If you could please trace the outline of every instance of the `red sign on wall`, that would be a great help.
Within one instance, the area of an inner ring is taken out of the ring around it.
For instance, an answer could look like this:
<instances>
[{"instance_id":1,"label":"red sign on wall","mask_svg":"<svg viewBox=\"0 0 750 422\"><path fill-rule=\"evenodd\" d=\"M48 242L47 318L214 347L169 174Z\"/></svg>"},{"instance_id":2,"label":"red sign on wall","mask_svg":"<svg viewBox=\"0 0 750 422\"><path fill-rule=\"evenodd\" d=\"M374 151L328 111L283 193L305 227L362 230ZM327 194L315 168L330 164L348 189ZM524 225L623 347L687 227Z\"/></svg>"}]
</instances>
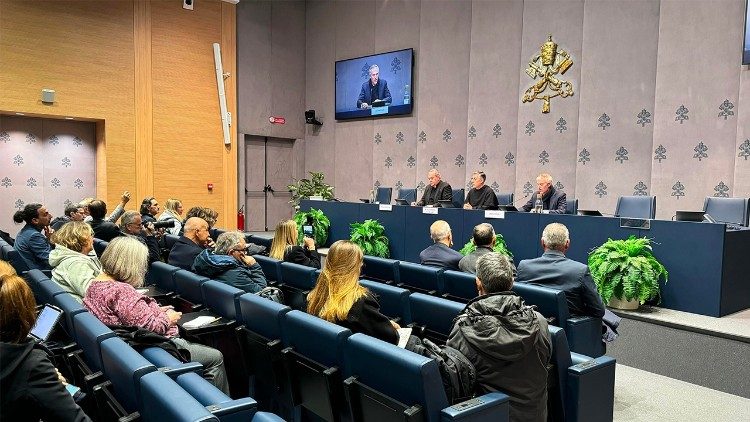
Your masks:
<instances>
[{"instance_id":1,"label":"red sign on wall","mask_svg":"<svg viewBox=\"0 0 750 422\"><path fill-rule=\"evenodd\" d=\"M283 117L272 116L270 117L269 118L269 122L273 124L285 124L285 118Z\"/></svg>"}]
</instances>

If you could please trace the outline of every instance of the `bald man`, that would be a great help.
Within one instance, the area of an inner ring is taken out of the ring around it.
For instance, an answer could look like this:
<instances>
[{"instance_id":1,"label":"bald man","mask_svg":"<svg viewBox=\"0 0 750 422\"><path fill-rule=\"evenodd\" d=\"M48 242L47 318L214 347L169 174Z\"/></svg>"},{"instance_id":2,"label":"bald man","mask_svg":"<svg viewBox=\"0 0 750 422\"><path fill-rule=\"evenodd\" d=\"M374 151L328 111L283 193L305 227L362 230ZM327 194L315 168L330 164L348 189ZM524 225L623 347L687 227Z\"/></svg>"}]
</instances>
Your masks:
<instances>
[{"instance_id":1,"label":"bald man","mask_svg":"<svg viewBox=\"0 0 750 422\"><path fill-rule=\"evenodd\" d=\"M186 270L192 271L192 267L196 257L205 249L211 246L213 242L210 236L208 223L204 219L197 217L191 217L186 222L184 226L184 233L175 243L170 252L169 256L168 263Z\"/></svg>"},{"instance_id":2,"label":"bald man","mask_svg":"<svg viewBox=\"0 0 750 422\"><path fill-rule=\"evenodd\" d=\"M441 176L438 170L433 168L428 173L428 185L425 189L422 197L419 201L412 203L412 205L419 206L439 206L439 201L452 201L453 199L451 186L446 182L441 180Z\"/></svg>"},{"instance_id":3,"label":"bald man","mask_svg":"<svg viewBox=\"0 0 750 422\"><path fill-rule=\"evenodd\" d=\"M426 265L459 271L459 261L464 257L457 251L450 248L453 246L451 228L447 222L443 220L436 220L430 227L430 236L435 243L423 250L420 254L420 264Z\"/></svg>"}]
</instances>

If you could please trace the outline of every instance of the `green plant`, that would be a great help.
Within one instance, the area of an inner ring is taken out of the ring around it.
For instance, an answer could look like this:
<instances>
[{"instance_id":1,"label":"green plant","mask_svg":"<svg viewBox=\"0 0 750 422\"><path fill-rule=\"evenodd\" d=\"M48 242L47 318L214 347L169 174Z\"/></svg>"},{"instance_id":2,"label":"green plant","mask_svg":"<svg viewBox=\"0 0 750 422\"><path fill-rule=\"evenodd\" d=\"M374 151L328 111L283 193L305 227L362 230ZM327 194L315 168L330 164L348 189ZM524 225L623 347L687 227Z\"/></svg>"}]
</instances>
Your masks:
<instances>
[{"instance_id":1,"label":"green plant","mask_svg":"<svg viewBox=\"0 0 750 422\"><path fill-rule=\"evenodd\" d=\"M356 222L351 224L351 236L350 240L362 248L364 254L377 257L390 258L389 243L389 239L384 235L385 229L377 220L369 219L361 223Z\"/></svg>"},{"instance_id":2,"label":"green plant","mask_svg":"<svg viewBox=\"0 0 750 422\"><path fill-rule=\"evenodd\" d=\"M591 252L588 259L589 268L597 286L598 291L605 303L609 302L611 297L628 300L636 299L642 304L648 300L656 298L660 299L660 291L659 280L663 275L665 283L668 279L668 273L665 267L653 256L651 242L647 237L639 238L631 236L625 240L615 240L609 239L602 245Z\"/></svg>"},{"instance_id":3,"label":"green plant","mask_svg":"<svg viewBox=\"0 0 750 422\"><path fill-rule=\"evenodd\" d=\"M300 200L307 199L311 196L321 196L325 201L334 198L333 187L324 182L325 177L322 172L309 172L311 176L311 179L304 178L294 183L287 186L288 189L292 195L292 199L288 202L293 205L297 210L299 207Z\"/></svg>"},{"instance_id":4,"label":"green plant","mask_svg":"<svg viewBox=\"0 0 750 422\"><path fill-rule=\"evenodd\" d=\"M308 220L312 221L313 231L313 237L317 246L321 246L325 244L328 238L330 226L330 220L320 209L311 209L308 211L298 211L293 217L298 229L298 241L301 245L304 235L303 230L303 226L307 224Z\"/></svg>"},{"instance_id":5,"label":"green plant","mask_svg":"<svg viewBox=\"0 0 750 422\"><path fill-rule=\"evenodd\" d=\"M508 248L506 243L502 235L498 233L496 235L496 239L493 251L503 254L509 257L509 258L513 258L513 254ZM459 252L465 256L475 251L477 247L473 242L471 237L469 240L463 247Z\"/></svg>"}]
</instances>

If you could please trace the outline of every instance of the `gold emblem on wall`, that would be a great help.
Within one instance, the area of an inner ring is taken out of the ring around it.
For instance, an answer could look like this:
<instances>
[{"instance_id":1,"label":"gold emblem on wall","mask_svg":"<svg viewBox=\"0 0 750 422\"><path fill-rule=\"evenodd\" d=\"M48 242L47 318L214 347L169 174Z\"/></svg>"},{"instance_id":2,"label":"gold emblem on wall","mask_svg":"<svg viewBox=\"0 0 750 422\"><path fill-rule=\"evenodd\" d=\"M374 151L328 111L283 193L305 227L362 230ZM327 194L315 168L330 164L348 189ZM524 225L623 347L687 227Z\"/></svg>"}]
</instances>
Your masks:
<instances>
[{"instance_id":1,"label":"gold emblem on wall","mask_svg":"<svg viewBox=\"0 0 750 422\"><path fill-rule=\"evenodd\" d=\"M547 41L541 45L540 54L535 56L529 63L526 73L533 79L540 79L526 90L522 98L522 103L531 102L538 99L543 100L542 113L549 113L550 109L550 99L559 96L563 98L574 95L572 84L570 82L560 79L558 75L562 75L574 64L568 52L562 50L558 51L558 45L552 41L552 35L549 35Z\"/></svg>"}]
</instances>

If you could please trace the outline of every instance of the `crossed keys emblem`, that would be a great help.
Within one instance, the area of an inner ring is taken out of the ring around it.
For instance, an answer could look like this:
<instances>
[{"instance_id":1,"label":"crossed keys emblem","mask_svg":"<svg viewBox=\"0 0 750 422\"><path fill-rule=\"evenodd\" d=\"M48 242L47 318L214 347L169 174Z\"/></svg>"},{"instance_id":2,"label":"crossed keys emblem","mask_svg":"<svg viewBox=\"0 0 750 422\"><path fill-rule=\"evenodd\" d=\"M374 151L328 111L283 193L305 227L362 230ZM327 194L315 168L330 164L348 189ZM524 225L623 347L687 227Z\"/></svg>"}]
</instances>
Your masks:
<instances>
[{"instance_id":1,"label":"crossed keys emblem","mask_svg":"<svg viewBox=\"0 0 750 422\"><path fill-rule=\"evenodd\" d=\"M535 56L529 63L526 73L533 79L541 78L526 90L522 98L522 103L531 102L538 99L543 99L542 113L550 113L550 99L559 96L565 98L574 94L572 84L557 77L563 74L574 64L568 52L561 50L557 51L557 44L552 41L552 37L550 34L547 41L541 45L540 54Z\"/></svg>"}]
</instances>

